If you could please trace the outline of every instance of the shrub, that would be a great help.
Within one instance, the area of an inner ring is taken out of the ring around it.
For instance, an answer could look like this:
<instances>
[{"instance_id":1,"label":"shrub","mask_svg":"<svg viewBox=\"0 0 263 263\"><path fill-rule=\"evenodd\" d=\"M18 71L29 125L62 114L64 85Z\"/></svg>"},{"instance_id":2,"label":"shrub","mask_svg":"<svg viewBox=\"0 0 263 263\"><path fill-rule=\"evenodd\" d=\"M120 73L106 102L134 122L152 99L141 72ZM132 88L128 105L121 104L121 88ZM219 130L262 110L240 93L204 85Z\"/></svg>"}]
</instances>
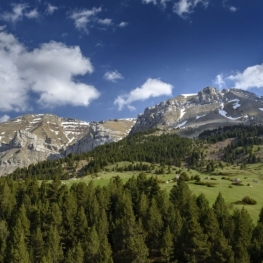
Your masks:
<instances>
[{"instance_id":1,"label":"shrub","mask_svg":"<svg viewBox=\"0 0 263 263\"><path fill-rule=\"evenodd\" d=\"M185 173L187 172L182 172L180 175L180 180L187 181L189 181L190 180L187 174Z\"/></svg>"},{"instance_id":2,"label":"shrub","mask_svg":"<svg viewBox=\"0 0 263 263\"><path fill-rule=\"evenodd\" d=\"M195 180L198 182L202 181L201 180L200 176L199 175L195 175L194 177L194 181Z\"/></svg>"},{"instance_id":3,"label":"shrub","mask_svg":"<svg viewBox=\"0 0 263 263\"><path fill-rule=\"evenodd\" d=\"M245 196L242 200L243 203L246 204L254 205L258 202L257 201L247 196Z\"/></svg>"}]
</instances>

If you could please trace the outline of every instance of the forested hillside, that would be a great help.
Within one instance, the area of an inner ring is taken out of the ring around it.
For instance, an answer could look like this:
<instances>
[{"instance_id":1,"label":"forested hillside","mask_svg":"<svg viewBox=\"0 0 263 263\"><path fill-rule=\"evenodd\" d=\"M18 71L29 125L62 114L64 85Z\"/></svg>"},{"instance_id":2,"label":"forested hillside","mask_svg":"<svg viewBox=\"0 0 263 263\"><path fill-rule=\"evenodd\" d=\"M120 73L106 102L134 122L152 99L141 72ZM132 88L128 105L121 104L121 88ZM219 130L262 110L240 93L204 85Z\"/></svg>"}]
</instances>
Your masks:
<instances>
[{"instance_id":1,"label":"forested hillside","mask_svg":"<svg viewBox=\"0 0 263 263\"><path fill-rule=\"evenodd\" d=\"M18 169L11 175L14 179L23 178L35 178L40 180L44 179L48 180L57 177L64 179L68 179L76 175L74 172L76 169L76 163L82 160L86 160L88 164L82 169L82 175L92 174L98 172L103 168L109 164L113 164L122 161L128 161L132 162L136 161L162 164L180 166L183 161L192 156L195 152L200 151L199 142L184 138L174 134L163 134L159 136L150 134L155 131L147 131L149 132L135 134L115 143L110 143L96 147L93 151L77 155L71 154L65 158L54 161L45 161L35 165L31 165L27 168ZM63 168L67 166L67 170Z\"/></svg>"},{"instance_id":2,"label":"forested hillside","mask_svg":"<svg viewBox=\"0 0 263 263\"><path fill-rule=\"evenodd\" d=\"M133 177L124 185L119 177L113 178L107 187L96 187L91 183L87 185L83 183L74 184L70 189L58 180L49 183L42 181L40 188L37 180L16 181L6 178L0 179L0 262L11 263L15 262L26 263L32 262L51 263L86 263L161 262L237 262L261 262L263 258L262 252L263 244L262 234L263 226L263 209L255 227L246 209L236 210L230 215L221 193L217 198L215 203L210 207L204 195L196 196L192 195L185 181L179 181L169 193L161 190L156 178L147 178L144 174L140 174L137 178Z\"/></svg>"}]
</instances>

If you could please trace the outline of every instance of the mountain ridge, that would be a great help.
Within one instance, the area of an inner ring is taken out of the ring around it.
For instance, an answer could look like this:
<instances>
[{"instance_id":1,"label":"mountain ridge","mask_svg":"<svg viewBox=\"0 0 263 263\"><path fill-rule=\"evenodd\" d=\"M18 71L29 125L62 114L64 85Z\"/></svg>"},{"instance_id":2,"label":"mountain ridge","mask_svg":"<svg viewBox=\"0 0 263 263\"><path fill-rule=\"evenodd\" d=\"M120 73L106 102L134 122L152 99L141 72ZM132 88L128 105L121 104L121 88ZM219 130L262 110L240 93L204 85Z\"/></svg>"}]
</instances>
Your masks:
<instances>
[{"instance_id":1,"label":"mountain ridge","mask_svg":"<svg viewBox=\"0 0 263 263\"><path fill-rule=\"evenodd\" d=\"M217 128L220 126L259 124L263 123L263 99L255 94L247 91L236 89L225 90L220 91L213 87L209 86L193 94L182 94L176 97L164 101L151 107L147 107L144 112L135 119L130 118L126 119L112 119L108 121L92 122L87 122L72 118L63 118L50 114L30 114L24 115L0 124L0 175L8 174L18 167L28 166L29 164L49 159L61 158L71 153L78 154L84 152L90 151L96 147L103 144L120 140L128 135L156 128L162 131L176 133L185 137L195 138L204 130Z\"/></svg>"}]
</instances>

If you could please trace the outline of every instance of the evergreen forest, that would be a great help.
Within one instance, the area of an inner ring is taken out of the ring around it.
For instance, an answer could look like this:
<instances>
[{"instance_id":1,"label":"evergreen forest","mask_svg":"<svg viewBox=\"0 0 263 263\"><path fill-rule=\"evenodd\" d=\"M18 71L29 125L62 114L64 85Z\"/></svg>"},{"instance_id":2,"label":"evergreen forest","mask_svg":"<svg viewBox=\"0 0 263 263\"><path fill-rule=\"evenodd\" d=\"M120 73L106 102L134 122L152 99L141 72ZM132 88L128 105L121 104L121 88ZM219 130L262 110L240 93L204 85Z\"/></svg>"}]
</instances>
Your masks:
<instances>
[{"instance_id":1,"label":"evergreen forest","mask_svg":"<svg viewBox=\"0 0 263 263\"><path fill-rule=\"evenodd\" d=\"M194 195L190 190L187 183L189 179L186 173L182 173L170 191L161 188L158 175L164 173L164 166L195 169L202 173L209 173L217 166L223 169L224 165L239 164L241 169L245 169L245 164L261 162L260 156L254 148L262 146L263 127L259 126L234 126L203 132L198 139L183 138L175 134L164 133L159 135L157 129L129 136L118 142L99 146L90 152L77 155L71 154L63 159L49 160L23 168L19 168L9 176L0 178L0 263L145 263L149 262L186 263L202 262L206 263L263 263L263 207L260 212L257 221L253 221L245 208L230 210L220 192L214 203L210 204L204 194ZM131 177L125 182L117 175L112 177L106 186L95 185L93 181L72 183L71 188L65 183L68 179L94 175L101 171L107 172L109 165L115 165L114 172L139 171L139 175ZM216 161L206 156L206 149L215 143L232 139L223 150L222 160ZM130 162L126 166L119 167L118 162ZM147 176L154 169L156 176ZM203 185L198 176L196 183Z\"/></svg>"}]
</instances>

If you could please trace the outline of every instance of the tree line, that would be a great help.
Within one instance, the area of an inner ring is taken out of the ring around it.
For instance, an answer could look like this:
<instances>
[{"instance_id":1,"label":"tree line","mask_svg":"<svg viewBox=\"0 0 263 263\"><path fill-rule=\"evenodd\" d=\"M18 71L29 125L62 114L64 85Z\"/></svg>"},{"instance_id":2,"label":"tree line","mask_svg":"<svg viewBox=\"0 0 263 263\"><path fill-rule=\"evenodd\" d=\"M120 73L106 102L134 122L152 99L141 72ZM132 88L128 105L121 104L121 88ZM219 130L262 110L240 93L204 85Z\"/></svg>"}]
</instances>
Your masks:
<instances>
[{"instance_id":1,"label":"tree line","mask_svg":"<svg viewBox=\"0 0 263 263\"><path fill-rule=\"evenodd\" d=\"M11 263L94 263L181 262L234 263L247 262L258 263L263 261L263 210L261 210L257 224L254 225L246 209L236 210L230 214L221 193L211 208L206 198L203 194L196 197L191 192L185 182L181 180L168 193L160 188L156 177L148 177L142 172L139 176L131 178L124 184L118 176L113 178L107 186L94 186L92 182L88 184L81 182L73 184L71 188L57 179L49 183L42 181L40 185L38 181L34 179L19 180L15 181L11 178L0 178L0 262Z\"/></svg>"}]
</instances>

